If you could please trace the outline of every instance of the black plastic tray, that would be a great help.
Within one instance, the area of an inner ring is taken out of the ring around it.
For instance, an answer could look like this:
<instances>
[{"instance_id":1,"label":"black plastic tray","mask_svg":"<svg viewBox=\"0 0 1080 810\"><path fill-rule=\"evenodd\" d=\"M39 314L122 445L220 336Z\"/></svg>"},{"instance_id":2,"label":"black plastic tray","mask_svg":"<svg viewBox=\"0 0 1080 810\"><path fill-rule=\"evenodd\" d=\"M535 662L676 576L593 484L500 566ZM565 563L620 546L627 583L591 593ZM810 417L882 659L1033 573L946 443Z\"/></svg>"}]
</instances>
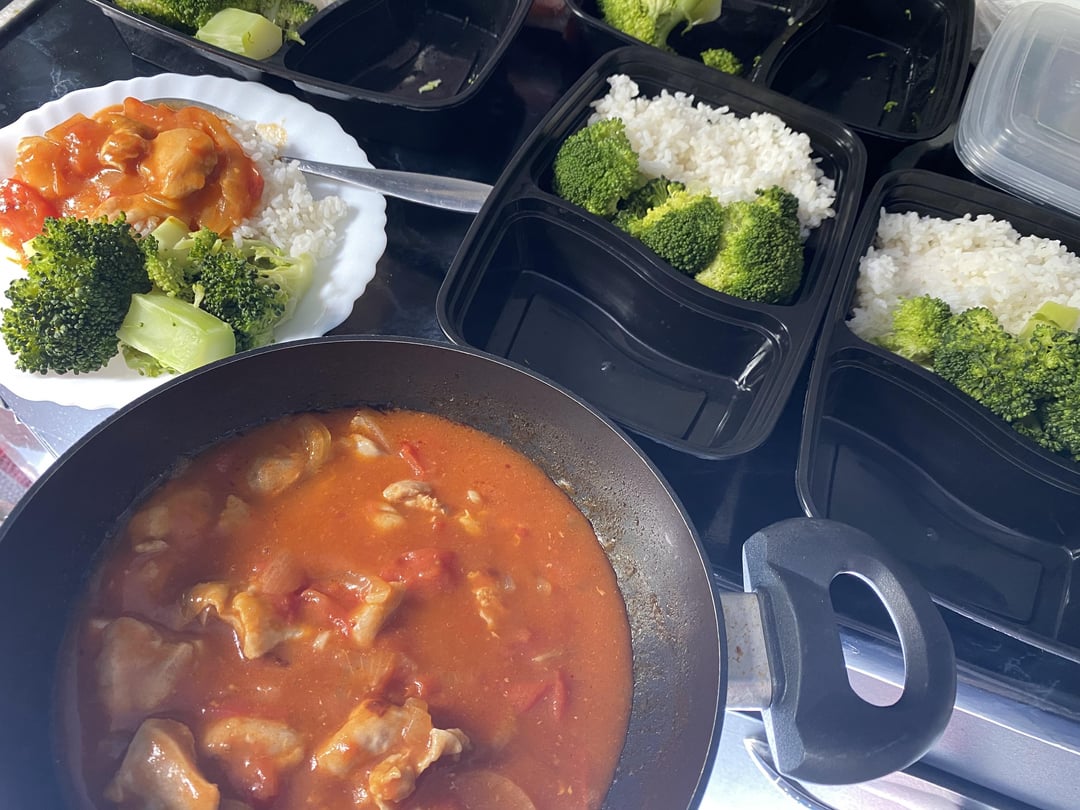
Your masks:
<instances>
[{"instance_id":1,"label":"black plastic tray","mask_svg":"<svg viewBox=\"0 0 1080 810\"><path fill-rule=\"evenodd\" d=\"M675 53L700 62L700 52L710 48L726 48L737 56L744 65L743 77L755 81L763 81L774 58L786 42L809 20L825 7L829 0L782 0L778 2L763 0L725 0L720 17L716 21L696 26L684 34L679 26L669 36L668 45ZM638 40L608 25L603 19L597 0L565 0L571 14L566 37L584 48L588 59L595 60L608 51L628 45L641 44Z\"/></svg>"},{"instance_id":2,"label":"black plastic tray","mask_svg":"<svg viewBox=\"0 0 1080 810\"><path fill-rule=\"evenodd\" d=\"M111 0L87 0L110 18L132 53L159 67L176 70L178 58L194 56L243 79L256 81L279 80L292 83L302 93L317 99L351 106L353 113L367 113L379 125L389 118L390 134L423 144L426 135L436 139L450 127L439 114L458 110L478 95L525 20L531 0L339 0L316 14L299 32L304 43L286 42L277 53L265 60L255 60L228 52L116 6Z\"/></svg>"},{"instance_id":3,"label":"black plastic tray","mask_svg":"<svg viewBox=\"0 0 1080 810\"><path fill-rule=\"evenodd\" d=\"M440 288L436 309L440 325L450 340L495 353L551 377L588 400L633 432L703 458L728 458L752 450L768 437L787 399L820 326L860 197L865 166L865 149L853 132L829 117L751 83L651 47L638 45L611 51L600 58L558 102L509 162L480 214L470 228ZM773 111L795 130L806 132L826 174L836 180L835 216L813 231L806 244L804 281L795 301L787 306L756 304L717 293L676 271L647 248L606 221L562 201L550 189L550 166L561 142L585 123L593 101L608 92L608 76L627 73L648 97L663 90L691 92L697 100L745 115L755 111Z\"/></svg>"},{"instance_id":4,"label":"black plastic tray","mask_svg":"<svg viewBox=\"0 0 1080 810\"><path fill-rule=\"evenodd\" d=\"M942 133L957 117L969 64L974 15L974 0L827 0L825 6L808 20L763 67L763 82L771 88L836 116L860 133L899 142L930 139Z\"/></svg>"},{"instance_id":5,"label":"black plastic tray","mask_svg":"<svg viewBox=\"0 0 1080 810\"><path fill-rule=\"evenodd\" d=\"M798 494L807 514L840 520L870 532L908 562L940 604L991 627L1080 662L1080 601L1072 585L1080 550L1080 465L1045 451L933 373L856 336L845 324L851 309L860 260L875 237L880 209L949 218L986 213L1010 221L1020 233L1061 240L1069 249L1080 252L1080 221L980 185L921 170L901 170L884 175L871 192L854 231L811 370L796 476Z\"/></svg>"}]
</instances>

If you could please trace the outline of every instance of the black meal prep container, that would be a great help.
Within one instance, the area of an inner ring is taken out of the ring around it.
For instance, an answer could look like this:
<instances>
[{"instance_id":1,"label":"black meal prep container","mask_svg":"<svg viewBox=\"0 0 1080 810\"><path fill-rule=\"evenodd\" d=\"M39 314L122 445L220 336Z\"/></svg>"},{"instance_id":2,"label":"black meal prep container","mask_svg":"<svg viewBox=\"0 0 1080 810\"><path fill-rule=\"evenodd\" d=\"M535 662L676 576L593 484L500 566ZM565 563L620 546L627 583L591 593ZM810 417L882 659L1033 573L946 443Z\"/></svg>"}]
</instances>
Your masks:
<instances>
[{"instance_id":1,"label":"black meal prep container","mask_svg":"<svg viewBox=\"0 0 1080 810\"><path fill-rule=\"evenodd\" d=\"M727 459L754 449L768 437L790 394L820 326L857 208L865 166L865 151L857 136L833 118L753 84L653 48L641 45L617 49L601 57L557 103L511 159L459 248L440 288L435 307L439 323L450 340L507 358L556 380L589 401L633 433L705 459ZM757 304L717 293L678 272L642 244L606 221L560 199L551 189L551 164L563 140L586 123L593 101L607 94L609 76L626 73L651 98L664 89L692 93L698 101L746 115L759 110L777 114L794 130L807 133L822 169L836 181L835 217L826 220L805 242L804 282L790 305Z\"/></svg>"},{"instance_id":2,"label":"black meal prep container","mask_svg":"<svg viewBox=\"0 0 1080 810\"><path fill-rule=\"evenodd\" d=\"M448 146L457 139L467 139L484 130L486 90L500 60L524 23L531 0L338 0L320 11L298 31L304 43L287 41L277 53L265 60L255 60L226 51L120 7L110 0L87 0L111 19L131 53L167 71L191 72L191 57L197 58L211 69L284 89L290 86L308 101L334 115L345 124L358 123L367 137L422 147Z\"/></svg>"},{"instance_id":3,"label":"black meal prep container","mask_svg":"<svg viewBox=\"0 0 1080 810\"><path fill-rule=\"evenodd\" d=\"M762 68L761 80L770 88L835 116L859 132L867 148L871 177L905 146L937 137L955 122L969 75L975 0L825 0L824 7L795 32Z\"/></svg>"},{"instance_id":4,"label":"black meal prep container","mask_svg":"<svg viewBox=\"0 0 1080 810\"><path fill-rule=\"evenodd\" d=\"M672 51L695 61L700 61L700 52L713 48L724 48L735 54L744 66L743 77L755 81L763 81L770 65L784 45L803 25L825 7L829 0L781 0L777 2L762 0L725 0L721 14L716 21L700 24L684 32L684 26L677 26L668 38L668 45ZM610 50L641 42L605 22L597 0L565 0L570 13L565 34L592 62Z\"/></svg>"},{"instance_id":5,"label":"black meal prep container","mask_svg":"<svg viewBox=\"0 0 1080 810\"><path fill-rule=\"evenodd\" d=\"M950 218L984 213L1010 222L1022 234L1057 239L1074 252L1080 251L1080 220L974 183L919 169L904 169L883 175L870 194L852 236L812 366L796 472L798 494L807 515L833 518L871 533L910 565L938 604L961 616L1080 663L1080 599L1072 582L1080 571L1080 464L1048 452L1015 432L1008 424L923 367L857 337L847 326L862 256L874 240L880 209Z\"/></svg>"}]
</instances>

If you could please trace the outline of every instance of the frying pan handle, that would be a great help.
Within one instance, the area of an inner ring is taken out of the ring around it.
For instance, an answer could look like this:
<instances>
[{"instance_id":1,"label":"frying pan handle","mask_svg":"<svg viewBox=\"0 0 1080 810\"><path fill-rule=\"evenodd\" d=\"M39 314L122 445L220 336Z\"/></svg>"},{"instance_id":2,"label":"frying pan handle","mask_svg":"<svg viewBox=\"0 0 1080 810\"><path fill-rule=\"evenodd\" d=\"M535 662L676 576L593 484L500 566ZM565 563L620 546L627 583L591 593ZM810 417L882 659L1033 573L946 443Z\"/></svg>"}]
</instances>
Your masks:
<instances>
[{"instance_id":1,"label":"frying pan handle","mask_svg":"<svg viewBox=\"0 0 1080 810\"><path fill-rule=\"evenodd\" d=\"M870 780L909 766L933 746L949 722L956 693L956 669L952 641L940 613L916 578L868 534L844 524L824 519L798 518L775 523L749 538L743 549L744 589L758 595L773 684L772 702L762 713L778 770L794 778L818 784L844 784ZM850 686L828 587L839 574L852 574L867 583L881 599L897 630L905 663L903 693L893 706L876 706L862 699Z\"/></svg>"}]
</instances>

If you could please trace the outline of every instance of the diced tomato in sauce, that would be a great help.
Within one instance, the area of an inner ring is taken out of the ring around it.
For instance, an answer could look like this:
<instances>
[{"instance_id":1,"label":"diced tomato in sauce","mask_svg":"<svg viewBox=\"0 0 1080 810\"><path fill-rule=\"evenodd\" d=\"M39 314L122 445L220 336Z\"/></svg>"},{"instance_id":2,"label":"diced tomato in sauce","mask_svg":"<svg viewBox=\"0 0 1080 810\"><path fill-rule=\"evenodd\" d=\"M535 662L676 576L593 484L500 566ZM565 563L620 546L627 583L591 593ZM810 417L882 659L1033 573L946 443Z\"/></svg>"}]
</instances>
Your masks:
<instances>
[{"instance_id":1,"label":"diced tomato in sauce","mask_svg":"<svg viewBox=\"0 0 1080 810\"><path fill-rule=\"evenodd\" d=\"M40 233L46 218L58 216L56 208L35 189L12 178L0 181L0 240L13 249L21 253L23 244Z\"/></svg>"}]
</instances>

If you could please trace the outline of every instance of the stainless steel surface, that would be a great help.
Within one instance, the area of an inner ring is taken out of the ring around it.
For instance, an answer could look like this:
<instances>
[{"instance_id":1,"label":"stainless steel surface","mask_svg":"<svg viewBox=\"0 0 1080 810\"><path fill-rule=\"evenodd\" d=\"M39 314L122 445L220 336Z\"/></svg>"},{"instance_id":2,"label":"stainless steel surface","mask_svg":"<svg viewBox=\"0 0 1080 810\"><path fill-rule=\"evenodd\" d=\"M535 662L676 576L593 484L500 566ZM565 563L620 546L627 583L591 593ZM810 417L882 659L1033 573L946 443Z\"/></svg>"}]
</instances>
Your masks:
<instances>
[{"instance_id":1,"label":"stainless steel surface","mask_svg":"<svg viewBox=\"0 0 1080 810\"><path fill-rule=\"evenodd\" d=\"M957 810L998 810L1002 805L992 805L967 796L956 790L911 773L899 772L860 784L843 787L799 784L776 771L767 742L752 736L744 741L748 754L757 767L779 790L799 804L815 810Z\"/></svg>"},{"instance_id":2,"label":"stainless steel surface","mask_svg":"<svg viewBox=\"0 0 1080 810\"><path fill-rule=\"evenodd\" d=\"M1073 810L1080 805L1080 748L1076 723L1024 703L1020 696L999 694L970 674L961 674L956 710L942 740L925 758L908 770L857 785L825 786L795 782L777 773L768 748L764 724L756 713L727 711L714 766L700 810L977 810ZM903 673L899 650L890 644L850 629L841 630L853 688L867 699L887 703L896 699Z\"/></svg>"},{"instance_id":3,"label":"stainless steel surface","mask_svg":"<svg viewBox=\"0 0 1080 810\"><path fill-rule=\"evenodd\" d=\"M753 593L737 593L727 592L721 594L721 605L727 637L727 707L732 710L753 710L767 708L772 702L774 689L761 614L760 597Z\"/></svg>"},{"instance_id":4,"label":"stainless steel surface","mask_svg":"<svg viewBox=\"0 0 1080 810\"><path fill-rule=\"evenodd\" d=\"M1006 689L971 672L960 671L954 714L941 740L921 762L1014 801L1024 805L1054 810L1075 810L1080 804L1080 722L1037 705L1036 696ZM845 656L852 685L860 695L876 702L892 703L899 694L904 671L900 650L861 633L850 631L844 634Z\"/></svg>"}]
</instances>

